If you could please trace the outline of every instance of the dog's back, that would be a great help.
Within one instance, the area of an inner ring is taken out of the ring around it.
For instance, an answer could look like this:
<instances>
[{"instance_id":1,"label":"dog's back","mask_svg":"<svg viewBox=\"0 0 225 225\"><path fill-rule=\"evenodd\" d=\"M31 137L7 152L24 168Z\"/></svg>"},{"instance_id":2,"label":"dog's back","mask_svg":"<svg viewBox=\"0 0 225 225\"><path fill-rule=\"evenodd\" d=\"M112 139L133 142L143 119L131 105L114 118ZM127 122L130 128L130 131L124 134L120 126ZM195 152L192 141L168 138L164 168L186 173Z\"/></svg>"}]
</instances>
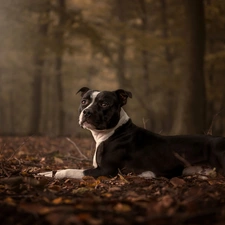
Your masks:
<instances>
[{"instance_id":1,"label":"dog's back","mask_svg":"<svg viewBox=\"0 0 225 225\"><path fill-rule=\"evenodd\" d=\"M224 169L225 161L225 138L203 135L189 135L163 136L159 135L134 125L130 119L127 123L117 129L113 135L103 143L105 149L100 152L104 155L104 161L108 157L115 158L118 162L118 167L124 172L133 172L138 174L145 171L152 171L157 176L162 176L171 177L181 175L183 170L188 165L210 165L219 169ZM102 156L98 158L98 162L101 165Z\"/></svg>"}]
</instances>

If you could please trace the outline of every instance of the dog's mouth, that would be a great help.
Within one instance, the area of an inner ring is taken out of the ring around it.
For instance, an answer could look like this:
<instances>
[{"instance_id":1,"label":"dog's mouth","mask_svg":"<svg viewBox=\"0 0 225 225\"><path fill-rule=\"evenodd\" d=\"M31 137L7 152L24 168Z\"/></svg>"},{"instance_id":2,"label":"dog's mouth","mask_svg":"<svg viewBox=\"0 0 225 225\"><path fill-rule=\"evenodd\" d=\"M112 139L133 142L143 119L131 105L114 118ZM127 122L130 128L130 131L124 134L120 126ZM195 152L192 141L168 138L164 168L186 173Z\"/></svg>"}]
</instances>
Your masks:
<instances>
[{"instance_id":1,"label":"dog's mouth","mask_svg":"<svg viewBox=\"0 0 225 225\"><path fill-rule=\"evenodd\" d=\"M91 129L89 130L95 129L95 126L88 121L86 120L84 120L80 122L80 126L85 129Z\"/></svg>"},{"instance_id":2,"label":"dog's mouth","mask_svg":"<svg viewBox=\"0 0 225 225\"><path fill-rule=\"evenodd\" d=\"M91 122L85 119L86 120L81 120L83 121L79 123L80 126L85 129L92 130L98 130L99 131L104 130L107 128L104 126L100 126L96 124L95 126L92 122Z\"/></svg>"}]
</instances>

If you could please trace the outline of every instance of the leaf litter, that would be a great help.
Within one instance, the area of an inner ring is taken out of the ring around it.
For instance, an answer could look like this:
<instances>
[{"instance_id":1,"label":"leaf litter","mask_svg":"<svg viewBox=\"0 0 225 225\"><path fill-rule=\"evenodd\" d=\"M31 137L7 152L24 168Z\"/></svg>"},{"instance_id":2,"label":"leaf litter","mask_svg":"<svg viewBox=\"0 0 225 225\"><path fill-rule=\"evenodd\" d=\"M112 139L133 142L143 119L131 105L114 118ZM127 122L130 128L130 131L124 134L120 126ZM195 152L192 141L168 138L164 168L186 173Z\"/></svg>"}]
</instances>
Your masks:
<instances>
[{"instance_id":1,"label":"leaf litter","mask_svg":"<svg viewBox=\"0 0 225 225\"><path fill-rule=\"evenodd\" d=\"M154 179L147 179L131 175L124 175L119 172L117 176L112 178L102 177L95 179L92 177L85 177L81 180L75 179L66 179L58 180L53 178L41 177L37 177L36 174L43 171L71 168L86 168L91 166L91 160L93 152L90 148L93 144L92 140L87 138L73 138L69 139L61 137L60 138L38 137L1 137L0 142L0 217L1 224L14 225L47 224L51 225L84 224L96 225L107 224L152 224L156 225L169 224L225 224L225 178L220 175L206 179L202 179L198 176L175 177L171 179L167 179L162 177Z\"/></svg>"}]
</instances>

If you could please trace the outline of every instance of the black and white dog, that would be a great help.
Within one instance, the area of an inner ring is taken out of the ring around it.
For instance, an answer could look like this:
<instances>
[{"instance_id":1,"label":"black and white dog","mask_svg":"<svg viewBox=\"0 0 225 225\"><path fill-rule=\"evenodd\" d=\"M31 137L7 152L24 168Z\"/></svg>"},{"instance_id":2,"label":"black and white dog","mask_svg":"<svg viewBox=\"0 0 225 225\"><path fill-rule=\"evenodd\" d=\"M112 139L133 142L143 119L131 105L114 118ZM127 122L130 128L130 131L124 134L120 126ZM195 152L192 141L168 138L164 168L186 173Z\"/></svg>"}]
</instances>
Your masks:
<instances>
[{"instance_id":1,"label":"black and white dog","mask_svg":"<svg viewBox=\"0 0 225 225\"><path fill-rule=\"evenodd\" d=\"M171 177L181 175L185 167L184 160L192 165L209 165L224 173L225 171L225 137L216 137L204 135L189 135L167 136L162 136L139 127L133 124L131 120L122 107L126 104L128 97L132 97L132 93L121 89L114 91L98 91L83 87L77 93L81 92L81 102L79 110L80 114L79 119L80 126L86 129L90 130L96 142L96 148L93 159L93 168L84 170L72 169L60 170L55 173L55 178L81 178L84 176L92 176L96 178L100 176L113 176L117 175L119 170L123 173L133 173L144 177L153 178L159 176ZM52 176L52 172L40 173L45 176Z\"/></svg>"}]
</instances>

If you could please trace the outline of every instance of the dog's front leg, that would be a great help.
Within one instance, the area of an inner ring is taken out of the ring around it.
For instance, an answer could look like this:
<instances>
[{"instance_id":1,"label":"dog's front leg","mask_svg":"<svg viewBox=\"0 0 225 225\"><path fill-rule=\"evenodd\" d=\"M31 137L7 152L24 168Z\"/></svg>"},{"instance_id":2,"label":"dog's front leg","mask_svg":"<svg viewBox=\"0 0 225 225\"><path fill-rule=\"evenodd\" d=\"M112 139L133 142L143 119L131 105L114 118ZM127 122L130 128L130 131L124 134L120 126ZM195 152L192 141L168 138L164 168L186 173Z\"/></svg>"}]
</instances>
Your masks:
<instances>
[{"instance_id":1,"label":"dog's front leg","mask_svg":"<svg viewBox=\"0 0 225 225\"><path fill-rule=\"evenodd\" d=\"M58 178L56 179L69 178L82 179L82 177L87 176L91 176L95 178L99 177L100 176L109 176L113 177L113 176L117 175L118 171L117 167L98 167L96 168L88 169L84 170L76 169L71 169L59 170L55 173L52 172L52 171L40 173L38 175L42 176L51 177Z\"/></svg>"},{"instance_id":2,"label":"dog's front leg","mask_svg":"<svg viewBox=\"0 0 225 225\"><path fill-rule=\"evenodd\" d=\"M58 179L69 178L82 179L82 177L86 175L84 175L84 170L74 169L67 169L63 170L59 170L54 174L52 171L40 173L38 175L49 177L53 177Z\"/></svg>"},{"instance_id":3,"label":"dog's front leg","mask_svg":"<svg viewBox=\"0 0 225 225\"><path fill-rule=\"evenodd\" d=\"M98 167L96 168L84 170L84 175L87 176L91 176L95 178L102 176L111 177L113 177L117 175L118 173L118 168L116 167Z\"/></svg>"}]
</instances>

